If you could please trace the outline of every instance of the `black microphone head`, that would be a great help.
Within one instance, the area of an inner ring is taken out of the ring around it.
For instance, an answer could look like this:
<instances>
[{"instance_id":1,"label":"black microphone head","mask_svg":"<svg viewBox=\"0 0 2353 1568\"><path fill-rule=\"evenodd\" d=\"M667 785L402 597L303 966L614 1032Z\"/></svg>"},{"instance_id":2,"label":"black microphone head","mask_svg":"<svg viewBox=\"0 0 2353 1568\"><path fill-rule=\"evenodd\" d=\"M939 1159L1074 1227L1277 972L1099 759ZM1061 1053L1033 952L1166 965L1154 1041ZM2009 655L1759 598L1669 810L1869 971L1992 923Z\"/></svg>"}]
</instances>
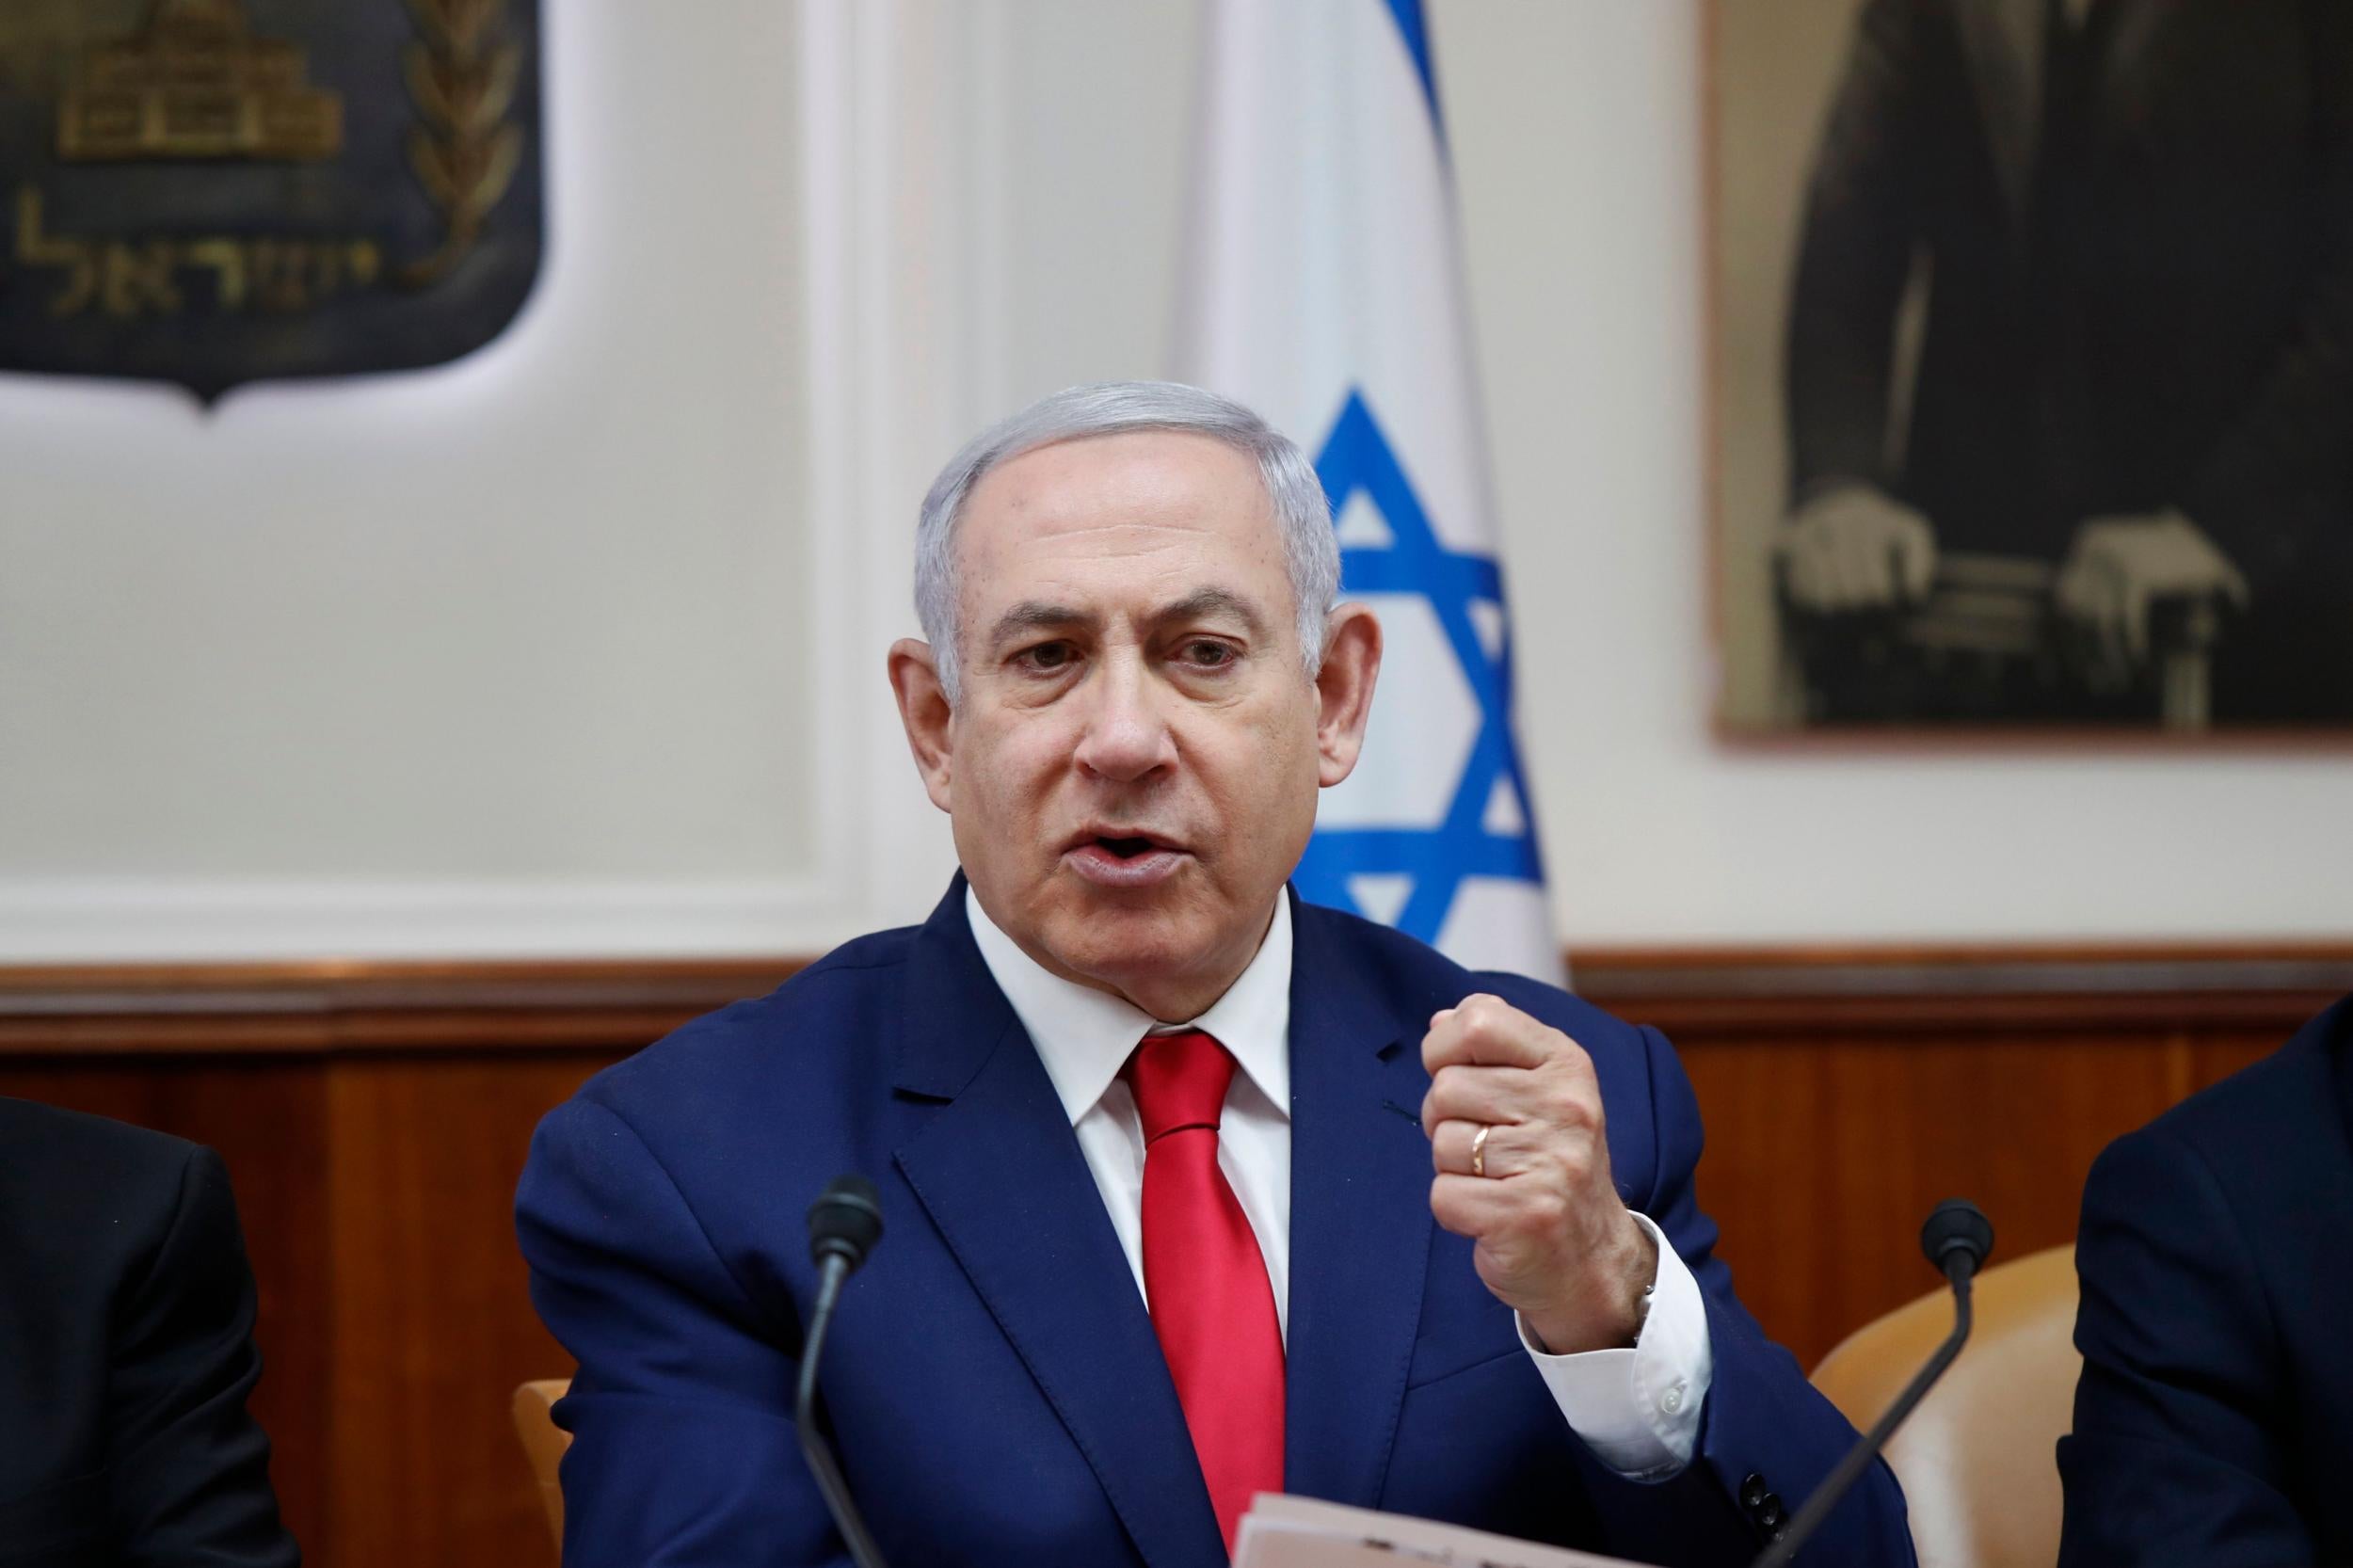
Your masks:
<instances>
[{"instance_id":1,"label":"black microphone head","mask_svg":"<svg viewBox=\"0 0 2353 1568\"><path fill-rule=\"evenodd\" d=\"M1993 1231L1989 1219L1975 1204L1963 1199L1950 1199L1939 1205L1929 1217L1921 1232L1921 1246L1929 1262L1942 1272L1948 1272L1947 1258L1957 1251L1969 1256L1970 1272L1981 1268L1993 1244Z\"/></svg>"},{"instance_id":2,"label":"black microphone head","mask_svg":"<svg viewBox=\"0 0 2353 1568\"><path fill-rule=\"evenodd\" d=\"M822 1264L829 1256L842 1257L852 1272L861 1265L882 1234L883 1224L877 1191L872 1182L860 1175L846 1174L832 1180L809 1208L808 1216L813 1259Z\"/></svg>"}]
</instances>

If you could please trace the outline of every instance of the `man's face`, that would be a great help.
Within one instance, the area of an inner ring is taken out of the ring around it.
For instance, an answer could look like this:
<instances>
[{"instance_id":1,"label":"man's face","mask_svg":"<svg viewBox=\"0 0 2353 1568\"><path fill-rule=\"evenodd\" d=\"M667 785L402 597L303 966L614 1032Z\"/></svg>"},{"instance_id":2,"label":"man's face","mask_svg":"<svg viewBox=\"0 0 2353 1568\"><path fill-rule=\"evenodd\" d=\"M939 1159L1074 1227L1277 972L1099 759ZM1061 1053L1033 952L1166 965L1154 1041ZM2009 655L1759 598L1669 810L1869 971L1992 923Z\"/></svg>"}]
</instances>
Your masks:
<instances>
[{"instance_id":1,"label":"man's face","mask_svg":"<svg viewBox=\"0 0 2353 1568\"><path fill-rule=\"evenodd\" d=\"M1319 785L1344 777L1355 756L1352 736L1335 756L1329 699L1306 675L1277 525L1255 459L1210 438L1177 433L1135 432L1067 441L1026 454L989 472L969 494L958 527L964 690L927 776L935 800L951 812L959 858L989 918L1048 968L1125 995L1163 1016L1187 1016L1221 993L1250 959L1312 828Z\"/></svg>"}]
</instances>

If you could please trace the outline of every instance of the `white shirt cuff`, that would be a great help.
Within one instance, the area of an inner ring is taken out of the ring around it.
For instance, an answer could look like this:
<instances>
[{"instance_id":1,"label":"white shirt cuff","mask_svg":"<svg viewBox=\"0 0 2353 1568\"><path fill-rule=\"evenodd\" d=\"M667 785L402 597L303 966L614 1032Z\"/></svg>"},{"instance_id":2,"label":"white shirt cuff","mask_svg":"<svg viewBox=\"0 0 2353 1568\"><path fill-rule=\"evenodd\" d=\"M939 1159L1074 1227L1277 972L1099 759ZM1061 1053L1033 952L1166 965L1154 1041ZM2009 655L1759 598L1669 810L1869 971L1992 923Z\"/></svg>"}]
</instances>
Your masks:
<instances>
[{"instance_id":1,"label":"white shirt cuff","mask_svg":"<svg viewBox=\"0 0 2353 1568\"><path fill-rule=\"evenodd\" d=\"M1647 1315L1635 1346L1561 1355L1544 1353L1515 1313L1518 1333L1573 1432L1610 1469L1630 1480L1656 1482L1673 1478L1688 1464L1695 1448L1702 1410L1712 1378L1712 1352L1704 1301L1689 1269L1650 1218L1638 1212L1633 1216L1657 1245L1658 1260Z\"/></svg>"}]
</instances>

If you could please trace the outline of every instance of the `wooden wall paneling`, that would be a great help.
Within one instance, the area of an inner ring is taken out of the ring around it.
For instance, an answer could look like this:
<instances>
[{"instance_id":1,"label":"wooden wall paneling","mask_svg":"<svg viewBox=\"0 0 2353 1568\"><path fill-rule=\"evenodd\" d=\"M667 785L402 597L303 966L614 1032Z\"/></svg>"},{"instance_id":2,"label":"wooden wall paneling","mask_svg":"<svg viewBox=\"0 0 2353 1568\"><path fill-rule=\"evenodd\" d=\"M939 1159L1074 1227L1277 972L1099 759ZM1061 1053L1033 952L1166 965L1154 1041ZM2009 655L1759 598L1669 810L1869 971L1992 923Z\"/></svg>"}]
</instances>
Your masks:
<instances>
[{"instance_id":1,"label":"wooden wall paneling","mask_svg":"<svg viewBox=\"0 0 2353 1568\"><path fill-rule=\"evenodd\" d=\"M568 1053L513 1056L343 1058L330 1072L336 1295L331 1303L339 1361L333 1442L334 1568L407 1568L413 1563L496 1562L509 1567L554 1561L545 1521L510 1425L512 1387L526 1378L569 1374L571 1363L534 1315L511 1220L512 1199L535 1124L610 1056Z\"/></svg>"},{"instance_id":2,"label":"wooden wall paneling","mask_svg":"<svg viewBox=\"0 0 2353 1568\"><path fill-rule=\"evenodd\" d=\"M1770 1334L1809 1367L1854 1327L1939 1286L1915 1244L1920 1223L1939 1200L1969 1196L1994 1220L1998 1261L2073 1240L2083 1177L2101 1146L2171 1104L2179 1048L2073 1034L1989 1040L1951 1037L1804 1045L1714 1037L1681 1048L1709 1132L1698 1195L1723 1229L1721 1247L1746 1303Z\"/></svg>"},{"instance_id":3,"label":"wooden wall paneling","mask_svg":"<svg viewBox=\"0 0 2353 1568\"><path fill-rule=\"evenodd\" d=\"M2256 1062L2281 1045L2286 1036L2257 1031L2220 1031L2191 1038L2188 1044L2189 1089L2203 1088Z\"/></svg>"}]
</instances>

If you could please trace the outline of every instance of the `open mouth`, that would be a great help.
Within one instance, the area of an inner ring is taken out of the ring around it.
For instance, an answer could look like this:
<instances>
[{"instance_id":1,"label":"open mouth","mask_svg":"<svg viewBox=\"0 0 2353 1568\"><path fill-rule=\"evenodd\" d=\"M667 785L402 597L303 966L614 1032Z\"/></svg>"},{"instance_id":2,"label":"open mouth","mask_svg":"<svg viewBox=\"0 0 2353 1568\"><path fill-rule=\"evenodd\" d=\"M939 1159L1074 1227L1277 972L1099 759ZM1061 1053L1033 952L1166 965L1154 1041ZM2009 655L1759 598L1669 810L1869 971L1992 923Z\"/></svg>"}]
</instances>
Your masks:
<instances>
[{"instance_id":1,"label":"open mouth","mask_svg":"<svg viewBox=\"0 0 2353 1568\"><path fill-rule=\"evenodd\" d=\"M1082 836L1075 841L1067 855L1068 861L1083 878L1112 888L1139 888L1154 885L1175 874L1186 857L1178 847L1148 835L1110 832Z\"/></svg>"},{"instance_id":2,"label":"open mouth","mask_svg":"<svg viewBox=\"0 0 2353 1568\"><path fill-rule=\"evenodd\" d=\"M1161 847L1149 839L1141 836L1128 837L1098 836L1092 841L1112 856L1122 860L1131 860Z\"/></svg>"}]
</instances>

